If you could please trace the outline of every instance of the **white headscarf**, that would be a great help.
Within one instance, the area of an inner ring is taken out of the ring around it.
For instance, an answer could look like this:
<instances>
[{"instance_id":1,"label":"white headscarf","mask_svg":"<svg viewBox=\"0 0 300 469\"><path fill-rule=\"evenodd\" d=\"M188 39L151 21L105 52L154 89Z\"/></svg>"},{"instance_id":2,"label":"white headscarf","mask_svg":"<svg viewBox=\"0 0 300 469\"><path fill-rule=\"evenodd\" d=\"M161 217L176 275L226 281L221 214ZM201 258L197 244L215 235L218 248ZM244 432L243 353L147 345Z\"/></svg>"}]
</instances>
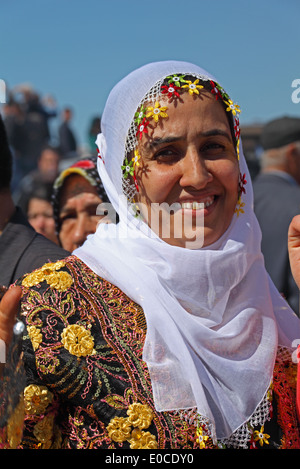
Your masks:
<instances>
[{"instance_id":1,"label":"white headscarf","mask_svg":"<svg viewBox=\"0 0 300 469\"><path fill-rule=\"evenodd\" d=\"M156 409L160 411L196 408L199 414L210 421L215 426L218 439L226 438L249 419L263 398L271 382L278 342L282 345L291 346L292 341L300 337L299 321L271 282L265 270L260 248L261 236L259 227L253 212L253 197L250 177L240 143L240 170L247 178L246 192L243 196L244 213L239 216L235 214L228 229L214 245L195 250L171 246L160 239L143 223L136 220L128 210L127 203L122 197L122 166L125 154L125 142L129 127L143 97L158 80L172 74L195 74L216 80L204 70L190 63L170 61L149 64L135 71L118 83L109 95L101 121L102 133L96 138L101 157L98 165L100 176L109 197L120 217L119 225L99 225L95 234L90 236L83 246L73 253L80 258L95 272L115 285L143 308L147 323L147 334L142 356L149 368Z\"/></svg>"}]
</instances>

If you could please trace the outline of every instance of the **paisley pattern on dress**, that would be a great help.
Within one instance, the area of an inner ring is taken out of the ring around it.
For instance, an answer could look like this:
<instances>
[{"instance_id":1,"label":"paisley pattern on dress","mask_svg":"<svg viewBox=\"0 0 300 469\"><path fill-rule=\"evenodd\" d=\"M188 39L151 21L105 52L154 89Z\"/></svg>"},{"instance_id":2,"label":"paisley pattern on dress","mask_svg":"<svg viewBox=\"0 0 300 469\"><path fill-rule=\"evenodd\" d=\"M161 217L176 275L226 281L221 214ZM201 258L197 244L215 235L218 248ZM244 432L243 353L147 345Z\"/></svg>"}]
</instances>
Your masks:
<instances>
[{"instance_id":1,"label":"paisley pattern on dress","mask_svg":"<svg viewBox=\"0 0 300 469\"><path fill-rule=\"evenodd\" d=\"M130 449L191 449L220 448L219 444L214 444L197 423L197 419L187 419L177 412L159 412L155 410L148 368L141 358L146 334L146 323L142 309L115 286L99 277L74 255L58 263L49 264L18 281L23 286L23 296L21 316L26 326L23 342L24 364L28 380L24 391L24 400L11 416L6 429L0 430L0 447L37 448ZM275 368L273 396L275 413L269 416L265 426L253 428L253 438L248 447L299 448L299 430L295 406L295 366L288 364L286 357L278 360ZM13 439L11 428L16 433ZM21 422L23 427L20 433Z\"/></svg>"}]
</instances>

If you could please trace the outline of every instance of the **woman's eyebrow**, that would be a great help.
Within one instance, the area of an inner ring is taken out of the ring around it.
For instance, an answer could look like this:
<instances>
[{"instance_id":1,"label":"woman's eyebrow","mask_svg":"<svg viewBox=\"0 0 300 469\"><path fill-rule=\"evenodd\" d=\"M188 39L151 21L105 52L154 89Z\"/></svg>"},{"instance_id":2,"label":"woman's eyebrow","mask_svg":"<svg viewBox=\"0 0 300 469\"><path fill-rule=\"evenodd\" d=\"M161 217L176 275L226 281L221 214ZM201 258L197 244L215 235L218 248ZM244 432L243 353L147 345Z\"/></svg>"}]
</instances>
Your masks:
<instances>
[{"instance_id":1,"label":"woman's eyebrow","mask_svg":"<svg viewBox=\"0 0 300 469\"><path fill-rule=\"evenodd\" d=\"M162 137L155 137L151 139L148 143L148 145L151 149L159 146L165 144L175 143L176 142L184 139L184 137L180 136L174 136L170 135L172 136ZM221 129L212 129L210 130L205 132L201 132L198 136L205 137L218 136L222 136L226 138L231 142L232 142L232 140L231 135L227 132Z\"/></svg>"}]
</instances>

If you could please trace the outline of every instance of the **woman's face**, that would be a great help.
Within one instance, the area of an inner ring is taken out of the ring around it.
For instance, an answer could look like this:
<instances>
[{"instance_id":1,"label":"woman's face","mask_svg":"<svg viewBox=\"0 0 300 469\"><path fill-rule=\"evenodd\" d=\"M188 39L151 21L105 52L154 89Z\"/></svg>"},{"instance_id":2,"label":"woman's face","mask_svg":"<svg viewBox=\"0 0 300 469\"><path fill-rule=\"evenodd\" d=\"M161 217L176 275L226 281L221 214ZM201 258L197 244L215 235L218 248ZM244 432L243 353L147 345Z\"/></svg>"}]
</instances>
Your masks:
<instances>
[{"instance_id":1,"label":"woman's face","mask_svg":"<svg viewBox=\"0 0 300 469\"><path fill-rule=\"evenodd\" d=\"M66 178L61 194L59 214L60 226L59 237L62 247L70 252L82 245L86 239L88 235L94 233L102 216L97 215L97 207L102 201L97 192L96 188L91 185L85 178L79 175L72 175Z\"/></svg>"},{"instance_id":2,"label":"woman's face","mask_svg":"<svg viewBox=\"0 0 300 469\"><path fill-rule=\"evenodd\" d=\"M184 103L172 104L161 98L160 104L167 107L168 118L161 119L151 132L140 140L138 150L141 157L136 168L136 176L139 189L137 200L142 214L147 220L152 229L169 244L184 247L195 247L208 246L220 238L229 226L237 203L238 195L239 166L226 112L219 101L208 92L202 92L200 97L195 98L187 93L183 97ZM173 206L173 211L168 210L168 218L161 215L155 219L153 207L164 203L165 207ZM151 214L156 221L151 223Z\"/></svg>"}]
</instances>

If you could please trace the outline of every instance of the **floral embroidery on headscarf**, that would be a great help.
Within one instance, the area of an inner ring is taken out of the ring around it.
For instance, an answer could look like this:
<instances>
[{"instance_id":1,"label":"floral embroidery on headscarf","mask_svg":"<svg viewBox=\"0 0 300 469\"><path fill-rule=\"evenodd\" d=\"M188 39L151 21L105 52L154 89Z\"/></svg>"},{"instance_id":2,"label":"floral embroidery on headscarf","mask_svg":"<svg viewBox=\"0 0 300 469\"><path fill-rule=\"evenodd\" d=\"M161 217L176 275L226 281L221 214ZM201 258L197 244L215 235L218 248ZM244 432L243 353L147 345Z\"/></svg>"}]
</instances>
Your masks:
<instances>
[{"instance_id":1,"label":"floral embroidery on headscarf","mask_svg":"<svg viewBox=\"0 0 300 469\"><path fill-rule=\"evenodd\" d=\"M239 105L235 104L231 99L228 99L228 101L224 100L224 103L227 104L228 108L227 106L226 111L231 111L234 116L238 113L240 113L240 109Z\"/></svg>"},{"instance_id":2,"label":"floral embroidery on headscarf","mask_svg":"<svg viewBox=\"0 0 300 469\"><path fill-rule=\"evenodd\" d=\"M197 94L198 96L200 88L201 89L205 87L202 85L198 85L199 81L199 79L196 79L193 83L191 80L187 80L186 83L188 84L183 85L182 88L187 88L190 95Z\"/></svg>"},{"instance_id":3,"label":"floral embroidery on headscarf","mask_svg":"<svg viewBox=\"0 0 300 469\"><path fill-rule=\"evenodd\" d=\"M167 118L168 116L165 111L167 110L167 107L165 106L160 106L160 102L156 101L154 107L150 106L147 109L148 113L146 115L147 118L151 117L152 118L153 118L156 123L159 121L159 118Z\"/></svg>"},{"instance_id":4,"label":"floral embroidery on headscarf","mask_svg":"<svg viewBox=\"0 0 300 469\"><path fill-rule=\"evenodd\" d=\"M136 111L127 137L126 148L127 153L121 167L123 175L123 189L124 193L130 202L134 202L134 190L139 191L135 170L135 165L139 166L136 154L136 147L138 143L144 136L149 137L148 128L153 128L148 119L152 119L156 125L160 120L168 117L167 110L167 106L162 106L158 100L162 97L167 98L170 103L178 99L183 102L181 96L184 92L188 92L193 97L199 96L202 89L209 91L218 99L222 100L225 106L225 110L232 115L232 135L236 150L237 158L239 160L240 131L238 114L241 112L240 107L232 101L226 91L216 82L203 76L179 74L172 74L162 79L153 86L144 97L137 111ZM244 212L244 204L239 197L235 212L238 216ZM240 193L245 192L244 187L245 183L241 182ZM134 157L130 156L134 148Z\"/></svg>"}]
</instances>

